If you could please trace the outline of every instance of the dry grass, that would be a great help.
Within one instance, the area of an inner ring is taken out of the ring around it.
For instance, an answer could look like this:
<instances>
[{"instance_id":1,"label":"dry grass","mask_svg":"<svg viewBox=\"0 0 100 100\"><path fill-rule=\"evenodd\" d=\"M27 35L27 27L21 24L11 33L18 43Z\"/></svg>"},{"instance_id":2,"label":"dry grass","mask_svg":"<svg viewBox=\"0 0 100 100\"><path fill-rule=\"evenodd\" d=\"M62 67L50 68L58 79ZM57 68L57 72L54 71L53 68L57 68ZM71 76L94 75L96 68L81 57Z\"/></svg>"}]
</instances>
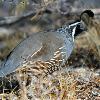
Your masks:
<instances>
[{"instance_id":1,"label":"dry grass","mask_svg":"<svg viewBox=\"0 0 100 100\"><path fill-rule=\"evenodd\" d=\"M88 68L78 68L74 69L71 67L66 68L61 70L62 71L54 72L52 76L48 76L43 79L39 78L37 78L31 75L28 78L26 73L22 74L21 71L18 75L17 73L17 78L19 82L20 86L20 89L15 92L17 92L16 96L15 93L12 89L11 93L8 94L4 93L0 94L0 98L3 100L7 100L8 97L8 100L23 100L24 97L24 100L84 100L82 99L89 100L99 100L100 98L100 89L99 91L100 83L99 85L100 81L99 74L97 73L95 73ZM27 83L29 79L31 80L29 84L27 86Z\"/></svg>"}]
</instances>

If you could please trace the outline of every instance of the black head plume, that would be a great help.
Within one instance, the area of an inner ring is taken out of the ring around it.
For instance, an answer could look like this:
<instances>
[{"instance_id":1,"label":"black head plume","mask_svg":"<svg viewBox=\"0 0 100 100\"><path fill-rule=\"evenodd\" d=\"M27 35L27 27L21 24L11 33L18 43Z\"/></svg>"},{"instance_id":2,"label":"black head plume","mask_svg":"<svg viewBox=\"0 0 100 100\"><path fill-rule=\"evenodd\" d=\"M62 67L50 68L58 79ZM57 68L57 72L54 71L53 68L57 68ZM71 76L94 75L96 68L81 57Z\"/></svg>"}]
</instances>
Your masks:
<instances>
[{"instance_id":1,"label":"black head plume","mask_svg":"<svg viewBox=\"0 0 100 100\"><path fill-rule=\"evenodd\" d=\"M87 28L90 24L91 25L92 22L94 18L94 13L90 10L85 10L85 11L81 13L80 18L81 21L83 21Z\"/></svg>"},{"instance_id":2,"label":"black head plume","mask_svg":"<svg viewBox=\"0 0 100 100\"><path fill-rule=\"evenodd\" d=\"M90 10L85 10L85 11L81 13L80 18L83 14L87 14L89 17L93 18L94 17L94 13Z\"/></svg>"}]
</instances>

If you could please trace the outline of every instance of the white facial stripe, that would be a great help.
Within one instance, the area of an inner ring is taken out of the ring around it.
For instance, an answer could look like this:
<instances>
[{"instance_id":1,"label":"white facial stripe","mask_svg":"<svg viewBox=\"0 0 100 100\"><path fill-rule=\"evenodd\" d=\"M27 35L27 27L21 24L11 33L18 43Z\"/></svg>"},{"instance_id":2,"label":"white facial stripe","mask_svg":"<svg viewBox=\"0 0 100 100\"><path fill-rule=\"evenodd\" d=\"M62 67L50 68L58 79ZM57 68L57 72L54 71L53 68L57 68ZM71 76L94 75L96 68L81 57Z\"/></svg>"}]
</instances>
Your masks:
<instances>
[{"instance_id":1,"label":"white facial stripe","mask_svg":"<svg viewBox=\"0 0 100 100\"><path fill-rule=\"evenodd\" d=\"M76 28L75 26L72 32L72 36L74 42L74 37Z\"/></svg>"},{"instance_id":2,"label":"white facial stripe","mask_svg":"<svg viewBox=\"0 0 100 100\"><path fill-rule=\"evenodd\" d=\"M75 23L74 23L70 25L69 26L69 27L74 26L82 22L77 22Z\"/></svg>"},{"instance_id":3,"label":"white facial stripe","mask_svg":"<svg viewBox=\"0 0 100 100\"><path fill-rule=\"evenodd\" d=\"M76 26L76 25L81 23L82 22L78 22L74 23L70 25L69 24L69 28L73 26ZM72 31L72 36L74 42L74 38L76 27L74 27L74 29Z\"/></svg>"}]
</instances>

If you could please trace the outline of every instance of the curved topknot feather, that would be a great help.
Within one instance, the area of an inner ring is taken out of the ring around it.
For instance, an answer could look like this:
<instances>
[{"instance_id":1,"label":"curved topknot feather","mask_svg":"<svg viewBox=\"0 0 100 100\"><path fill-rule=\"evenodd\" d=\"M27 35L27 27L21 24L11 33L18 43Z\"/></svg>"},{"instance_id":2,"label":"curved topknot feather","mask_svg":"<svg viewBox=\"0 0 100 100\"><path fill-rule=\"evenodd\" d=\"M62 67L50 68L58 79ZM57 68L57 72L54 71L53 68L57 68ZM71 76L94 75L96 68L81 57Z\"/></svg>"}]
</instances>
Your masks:
<instances>
[{"instance_id":1,"label":"curved topknot feather","mask_svg":"<svg viewBox=\"0 0 100 100\"><path fill-rule=\"evenodd\" d=\"M94 15L93 11L89 10L86 10L82 12L80 18L83 14L87 14L88 16L93 18L94 16Z\"/></svg>"}]
</instances>

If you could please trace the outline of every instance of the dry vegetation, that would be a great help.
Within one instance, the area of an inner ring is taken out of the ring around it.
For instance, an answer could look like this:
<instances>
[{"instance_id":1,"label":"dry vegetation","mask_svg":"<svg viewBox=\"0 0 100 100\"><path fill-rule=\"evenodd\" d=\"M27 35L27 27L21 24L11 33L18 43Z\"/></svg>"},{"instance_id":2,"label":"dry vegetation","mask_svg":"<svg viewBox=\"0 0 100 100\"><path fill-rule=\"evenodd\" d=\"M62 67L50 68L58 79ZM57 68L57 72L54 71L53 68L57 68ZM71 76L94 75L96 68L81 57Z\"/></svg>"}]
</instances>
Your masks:
<instances>
[{"instance_id":1,"label":"dry vegetation","mask_svg":"<svg viewBox=\"0 0 100 100\"><path fill-rule=\"evenodd\" d=\"M33 76L32 71L30 72L28 71L27 73L27 69L22 69L11 74L11 75L4 78L0 80L0 100L100 100L100 22L97 18L97 21L91 26L93 27L89 29L89 31L82 35L77 38L75 42L75 47L73 51L73 52L68 60L65 65L64 68L59 71L54 72L52 75L48 75L48 76L44 78L42 77L37 77ZM58 17L53 15L51 18L57 18L56 20L56 24L53 24L53 27L56 27L61 21L62 23L67 19L68 21L69 17L65 18L67 16L61 17L63 16L61 15L59 18ZM5 49L7 50L12 49L12 45L13 47L17 42L16 40L14 45L12 41L16 38L19 42L19 40L24 37L20 35L18 36L14 36L16 37L12 40L10 38L4 39L8 42L10 40L12 44ZM1 58L5 57L7 51L2 51L4 52L2 56L0 53L1 57ZM62 21L58 19L61 18L62 17L62 19ZM18 6L17 10L19 8ZM46 19L48 17L47 15ZM74 20L76 18L75 16ZM44 0L47 1L49 0Z\"/></svg>"}]
</instances>

